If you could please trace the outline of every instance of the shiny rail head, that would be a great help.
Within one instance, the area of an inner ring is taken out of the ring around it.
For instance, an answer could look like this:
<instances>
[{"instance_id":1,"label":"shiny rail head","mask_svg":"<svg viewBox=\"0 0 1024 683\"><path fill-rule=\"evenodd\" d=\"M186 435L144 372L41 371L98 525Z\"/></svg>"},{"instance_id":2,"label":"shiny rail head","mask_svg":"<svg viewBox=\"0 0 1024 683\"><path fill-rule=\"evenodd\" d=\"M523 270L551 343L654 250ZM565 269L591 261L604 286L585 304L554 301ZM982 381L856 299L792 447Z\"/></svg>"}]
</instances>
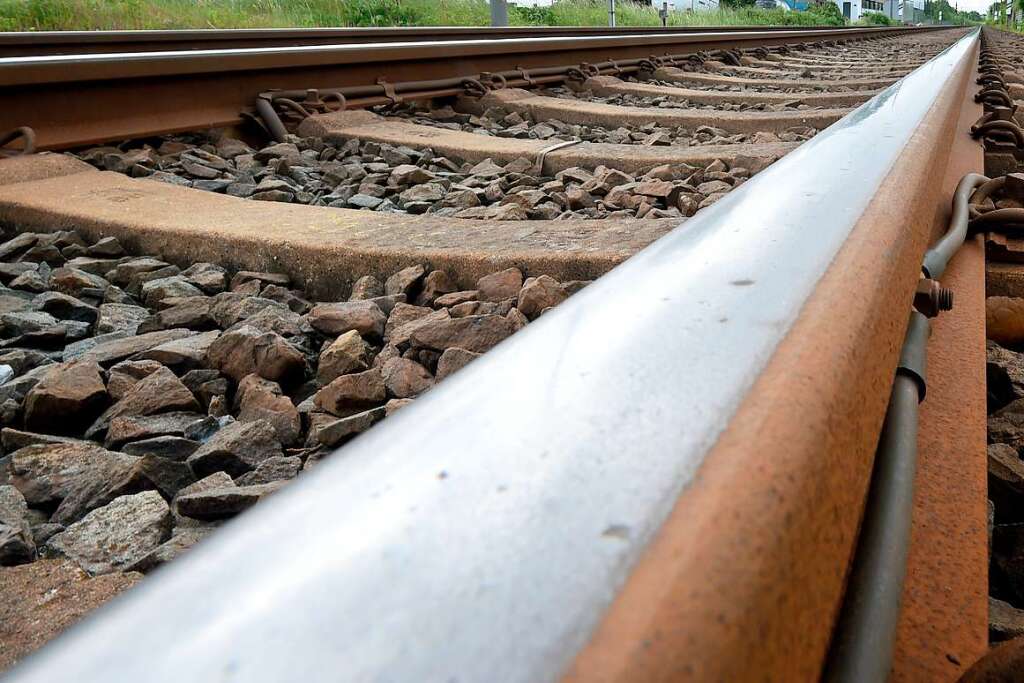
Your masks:
<instances>
[{"instance_id":1,"label":"shiny rail head","mask_svg":"<svg viewBox=\"0 0 1024 683\"><path fill-rule=\"evenodd\" d=\"M496 681L511 683L557 680L592 633L625 579L793 322L950 76L974 55L976 30L708 209L688 221L313 470L40 651L9 674L8 683L53 682L73 671L77 681L143 680L150 681Z\"/></svg>"}]
</instances>

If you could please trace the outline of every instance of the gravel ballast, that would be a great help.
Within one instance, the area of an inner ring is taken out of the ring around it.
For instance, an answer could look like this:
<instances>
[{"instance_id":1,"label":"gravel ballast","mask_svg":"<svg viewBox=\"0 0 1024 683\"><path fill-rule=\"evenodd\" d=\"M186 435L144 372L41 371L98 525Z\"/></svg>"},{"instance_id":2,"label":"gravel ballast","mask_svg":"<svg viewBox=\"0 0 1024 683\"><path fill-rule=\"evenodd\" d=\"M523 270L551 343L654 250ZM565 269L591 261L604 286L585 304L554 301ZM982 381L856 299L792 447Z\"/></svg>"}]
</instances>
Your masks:
<instances>
[{"instance_id":1,"label":"gravel ballast","mask_svg":"<svg viewBox=\"0 0 1024 683\"><path fill-rule=\"evenodd\" d=\"M89 244L73 231L9 234L0 245L0 574L12 567L59 559L95 576L145 574L179 556L222 524L314 467L340 446L390 416L587 284L528 276L514 267L482 277L473 290L458 290L445 272L414 263L381 281L370 275L358 279L347 301L311 301L281 273L228 271L212 263L195 263L184 269L153 256L127 254L113 237Z\"/></svg>"},{"instance_id":2,"label":"gravel ballast","mask_svg":"<svg viewBox=\"0 0 1024 683\"><path fill-rule=\"evenodd\" d=\"M474 165L434 154L430 151L352 139L338 147L318 139L289 136L289 141L254 150L238 140L215 132L169 138L156 146L143 142L92 148L76 155L97 168L247 199L392 213L493 220L548 220L628 218L683 218L716 201L751 176L751 170L716 160L702 168L684 164L664 164L634 176L602 165L592 170L573 167L545 177L537 172L534 159L521 158L501 165L488 158ZM447 109L439 116L467 117Z\"/></svg>"}]
</instances>

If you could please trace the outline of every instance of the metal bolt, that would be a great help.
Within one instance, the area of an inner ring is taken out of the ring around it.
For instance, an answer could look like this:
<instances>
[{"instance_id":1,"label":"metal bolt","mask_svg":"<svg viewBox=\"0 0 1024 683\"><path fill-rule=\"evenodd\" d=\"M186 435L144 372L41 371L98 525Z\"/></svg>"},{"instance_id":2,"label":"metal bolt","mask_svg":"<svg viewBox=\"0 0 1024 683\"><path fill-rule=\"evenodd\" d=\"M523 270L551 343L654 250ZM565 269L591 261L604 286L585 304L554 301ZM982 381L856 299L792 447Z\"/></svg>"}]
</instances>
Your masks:
<instances>
[{"instance_id":1,"label":"metal bolt","mask_svg":"<svg viewBox=\"0 0 1024 683\"><path fill-rule=\"evenodd\" d=\"M940 285L938 281L922 277L918 283L914 298L914 308L927 317L931 318L935 317L942 311L952 310L953 304L953 291Z\"/></svg>"}]
</instances>

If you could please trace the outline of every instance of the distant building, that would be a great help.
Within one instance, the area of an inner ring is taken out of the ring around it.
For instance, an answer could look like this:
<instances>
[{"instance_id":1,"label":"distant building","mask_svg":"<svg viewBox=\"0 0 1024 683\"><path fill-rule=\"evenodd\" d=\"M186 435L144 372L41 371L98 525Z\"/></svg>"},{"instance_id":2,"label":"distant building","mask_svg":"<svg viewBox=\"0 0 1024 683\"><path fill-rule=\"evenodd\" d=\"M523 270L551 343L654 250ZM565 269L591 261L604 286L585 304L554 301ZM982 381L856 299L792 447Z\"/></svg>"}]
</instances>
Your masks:
<instances>
[{"instance_id":1,"label":"distant building","mask_svg":"<svg viewBox=\"0 0 1024 683\"><path fill-rule=\"evenodd\" d=\"M667 0L669 10L684 11L696 11L717 9L719 6L719 0ZM652 6L658 9L661 9L665 0L650 0Z\"/></svg>"},{"instance_id":2,"label":"distant building","mask_svg":"<svg viewBox=\"0 0 1024 683\"><path fill-rule=\"evenodd\" d=\"M924 18L925 0L883 0L884 12L890 18L901 22L911 24L921 22Z\"/></svg>"},{"instance_id":3,"label":"distant building","mask_svg":"<svg viewBox=\"0 0 1024 683\"><path fill-rule=\"evenodd\" d=\"M669 9L679 11L695 11L715 9L719 8L719 0L667 0ZM507 0L508 4L512 4L527 7L547 7L552 5L556 0ZM657 9L661 9L664 0L645 0ZM628 2L631 0L616 0L619 2Z\"/></svg>"},{"instance_id":4,"label":"distant building","mask_svg":"<svg viewBox=\"0 0 1024 683\"><path fill-rule=\"evenodd\" d=\"M885 13L884 5L889 2L899 1L897 0L834 0L835 4L839 7L844 18L853 21L860 19L865 13L872 12Z\"/></svg>"}]
</instances>

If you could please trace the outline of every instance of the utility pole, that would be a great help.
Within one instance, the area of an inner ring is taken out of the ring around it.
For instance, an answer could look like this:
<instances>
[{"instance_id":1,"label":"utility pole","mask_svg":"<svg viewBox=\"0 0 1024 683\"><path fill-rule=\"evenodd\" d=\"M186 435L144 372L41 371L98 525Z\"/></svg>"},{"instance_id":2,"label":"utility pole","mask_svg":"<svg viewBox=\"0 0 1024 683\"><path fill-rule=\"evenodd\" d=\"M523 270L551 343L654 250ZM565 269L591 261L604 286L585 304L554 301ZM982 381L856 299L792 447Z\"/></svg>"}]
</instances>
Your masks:
<instances>
[{"instance_id":1,"label":"utility pole","mask_svg":"<svg viewBox=\"0 0 1024 683\"><path fill-rule=\"evenodd\" d=\"M506 0L490 0L490 4L491 26L508 26L508 13Z\"/></svg>"},{"instance_id":2,"label":"utility pole","mask_svg":"<svg viewBox=\"0 0 1024 683\"><path fill-rule=\"evenodd\" d=\"M608 12L609 16L609 27L615 27L616 23L615 0L609 0L609 8Z\"/></svg>"}]
</instances>

